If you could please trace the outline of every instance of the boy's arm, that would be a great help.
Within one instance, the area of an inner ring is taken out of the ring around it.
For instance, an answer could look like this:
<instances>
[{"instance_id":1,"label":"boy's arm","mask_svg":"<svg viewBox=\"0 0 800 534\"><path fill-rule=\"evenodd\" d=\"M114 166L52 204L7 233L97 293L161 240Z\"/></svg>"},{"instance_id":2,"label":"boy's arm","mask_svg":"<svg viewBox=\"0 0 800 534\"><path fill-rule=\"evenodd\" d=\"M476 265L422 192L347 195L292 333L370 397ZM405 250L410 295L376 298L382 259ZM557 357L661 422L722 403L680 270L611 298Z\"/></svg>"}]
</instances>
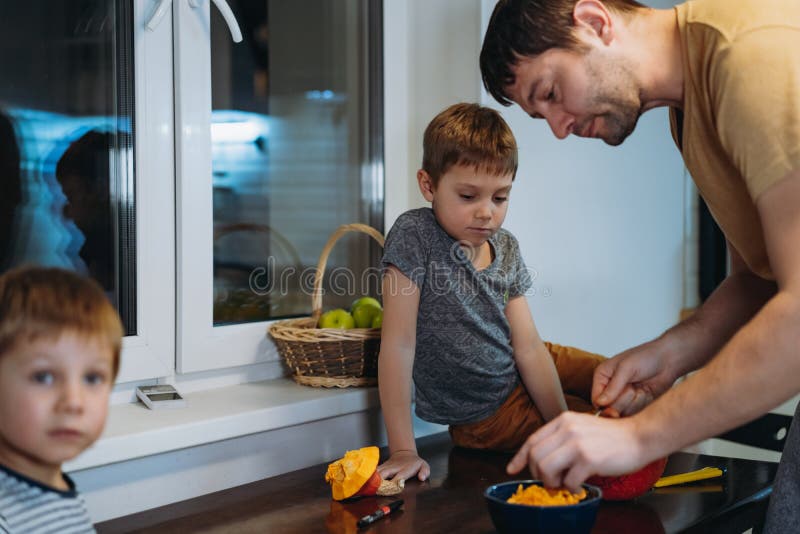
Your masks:
<instances>
[{"instance_id":1,"label":"boy's arm","mask_svg":"<svg viewBox=\"0 0 800 534\"><path fill-rule=\"evenodd\" d=\"M417 454L410 408L413 360L415 355L416 327L420 294L418 286L393 266L388 266L383 278L382 291L384 312L378 368L378 377L380 400L389 443L390 459L378 468L379 474L386 479L393 477L407 479L415 475L424 481L429 475L430 470L428 464L419 458Z\"/></svg>"},{"instance_id":2,"label":"boy's arm","mask_svg":"<svg viewBox=\"0 0 800 534\"><path fill-rule=\"evenodd\" d=\"M517 296L508 301L505 312L510 325L511 343L515 360L525 387L533 399L537 408L545 419L549 421L567 409L561 385L553 360L541 339L535 326L526 298L522 296Z\"/></svg>"}]
</instances>

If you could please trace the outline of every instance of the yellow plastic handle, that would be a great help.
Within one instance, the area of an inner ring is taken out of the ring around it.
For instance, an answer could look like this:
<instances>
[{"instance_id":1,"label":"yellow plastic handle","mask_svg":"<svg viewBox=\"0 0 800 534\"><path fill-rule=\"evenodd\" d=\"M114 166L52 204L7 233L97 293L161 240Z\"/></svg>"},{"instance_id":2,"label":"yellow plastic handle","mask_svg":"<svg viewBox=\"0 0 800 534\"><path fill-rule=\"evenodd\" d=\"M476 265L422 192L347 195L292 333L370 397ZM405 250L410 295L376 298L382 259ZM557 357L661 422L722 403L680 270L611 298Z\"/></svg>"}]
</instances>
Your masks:
<instances>
[{"instance_id":1,"label":"yellow plastic handle","mask_svg":"<svg viewBox=\"0 0 800 534\"><path fill-rule=\"evenodd\" d=\"M658 480L653 486L657 488L696 481L706 479L713 478L721 476L724 472L723 470L715 467L706 467L698 470L680 474L663 477Z\"/></svg>"}]
</instances>

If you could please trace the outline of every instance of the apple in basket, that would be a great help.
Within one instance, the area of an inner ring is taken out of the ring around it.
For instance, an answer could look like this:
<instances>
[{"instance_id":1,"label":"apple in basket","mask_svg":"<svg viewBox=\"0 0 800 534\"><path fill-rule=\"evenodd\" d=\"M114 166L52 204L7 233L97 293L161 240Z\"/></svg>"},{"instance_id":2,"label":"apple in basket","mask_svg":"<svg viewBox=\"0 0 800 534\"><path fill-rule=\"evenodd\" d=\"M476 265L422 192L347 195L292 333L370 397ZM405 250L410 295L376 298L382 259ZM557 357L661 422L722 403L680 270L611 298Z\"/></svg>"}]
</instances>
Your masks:
<instances>
[{"instance_id":1,"label":"apple in basket","mask_svg":"<svg viewBox=\"0 0 800 534\"><path fill-rule=\"evenodd\" d=\"M351 314L353 317L357 328L376 328L372 325L378 320L382 325L382 308L380 302L371 297L362 297L354 302L351 307Z\"/></svg>"},{"instance_id":2,"label":"apple in basket","mask_svg":"<svg viewBox=\"0 0 800 534\"><path fill-rule=\"evenodd\" d=\"M355 327L356 325L354 318L348 311L340 308L337 308L326 312L321 315L318 324L319 328L351 329Z\"/></svg>"},{"instance_id":3,"label":"apple in basket","mask_svg":"<svg viewBox=\"0 0 800 534\"><path fill-rule=\"evenodd\" d=\"M381 309L374 317L371 324L371 328L381 328L382 326L383 316L383 312Z\"/></svg>"},{"instance_id":4,"label":"apple in basket","mask_svg":"<svg viewBox=\"0 0 800 534\"><path fill-rule=\"evenodd\" d=\"M350 309L351 312L361 305L366 304L377 306L378 308L382 308L381 303L376 299L372 297L362 297L352 302Z\"/></svg>"}]
</instances>

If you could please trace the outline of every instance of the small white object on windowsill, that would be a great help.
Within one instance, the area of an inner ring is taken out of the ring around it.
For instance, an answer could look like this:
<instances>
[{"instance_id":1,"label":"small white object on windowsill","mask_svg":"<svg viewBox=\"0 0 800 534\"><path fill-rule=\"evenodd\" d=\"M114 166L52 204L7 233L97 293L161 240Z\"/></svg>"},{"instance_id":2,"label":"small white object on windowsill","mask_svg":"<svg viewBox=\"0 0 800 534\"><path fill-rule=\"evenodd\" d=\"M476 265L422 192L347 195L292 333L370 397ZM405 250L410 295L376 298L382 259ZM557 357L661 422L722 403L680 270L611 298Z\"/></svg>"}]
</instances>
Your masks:
<instances>
[{"instance_id":1,"label":"small white object on windowsill","mask_svg":"<svg viewBox=\"0 0 800 534\"><path fill-rule=\"evenodd\" d=\"M166 384L159 385L154 385L140 386L136 388L136 395L149 409L175 408L186 407L186 401L172 385Z\"/></svg>"}]
</instances>

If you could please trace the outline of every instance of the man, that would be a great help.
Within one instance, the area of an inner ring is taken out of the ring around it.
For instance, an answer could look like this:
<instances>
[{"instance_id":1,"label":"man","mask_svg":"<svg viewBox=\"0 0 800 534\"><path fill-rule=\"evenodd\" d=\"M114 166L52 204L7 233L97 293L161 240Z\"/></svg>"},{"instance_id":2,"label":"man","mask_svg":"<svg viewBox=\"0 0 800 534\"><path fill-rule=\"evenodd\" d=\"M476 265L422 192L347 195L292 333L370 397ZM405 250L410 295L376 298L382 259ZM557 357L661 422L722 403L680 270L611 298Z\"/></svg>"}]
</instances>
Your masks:
<instances>
[{"instance_id":1,"label":"man","mask_svg":"<svg viewBox=\"0 0 800 534\"><path fill-rule=\"evenodd\" d=\"M567 412L531 436L509 464L509 472L518 472L526 464L549 485L575 488L592 473L611 475L630 472L659 457L753 419L800 392L800 45L800 10L795 0L695 0L668 10L650 9L628 0L500 0L487 29L480 60L485 87L502 104L516 103L533 118L544 118L558 138L574 135L600 138L610 145L619 145L632 132L641 113L659 106L669 106L673 135L695 183L727 238L731 265L729 276L693 316L652 341L606 360L595 372L592 398L606 412L629 416L612 420ZM777 532L794 528L800 517L800 424L792 425L770 504L767 529ZM676 378L696 369L700 370L673 388Z\"/></svg>"}]
</instances>

